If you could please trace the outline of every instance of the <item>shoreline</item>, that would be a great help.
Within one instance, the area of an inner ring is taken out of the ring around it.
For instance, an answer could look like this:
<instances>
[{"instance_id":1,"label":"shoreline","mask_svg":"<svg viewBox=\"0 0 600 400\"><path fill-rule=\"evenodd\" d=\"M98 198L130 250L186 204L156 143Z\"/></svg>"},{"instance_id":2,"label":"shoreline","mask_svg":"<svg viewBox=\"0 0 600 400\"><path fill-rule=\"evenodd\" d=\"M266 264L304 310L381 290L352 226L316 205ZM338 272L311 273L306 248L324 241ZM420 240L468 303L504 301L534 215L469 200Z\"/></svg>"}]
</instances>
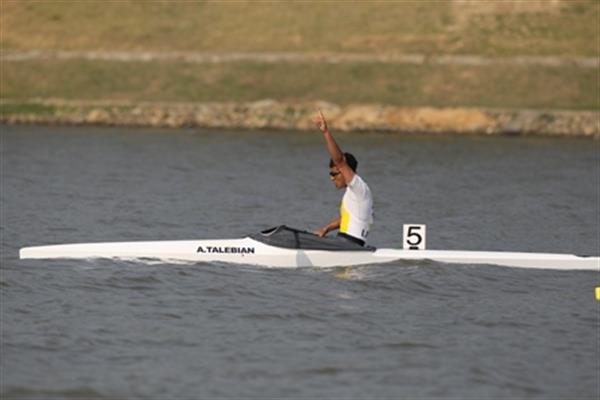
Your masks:
<instances>
[{"instance_id":1,"label":"shoreline","mask_svg":"<svg viewBox=\"0 0 600 400\"><path fill-rule=\"evenodd\" d=\"M194 103L173 103L114 101L78 101L55 99L35 99L18 102L6 100L0 101L1 112L0 124L83 125L173 128L206 128L251 130L255 129L314 130L312 119L319 107L327 117L331 128L341 132L362 131L431 135L450 134L488 136L510 135L515 136L576 137L600 139L600 112L594 111L469 108L402 107L376 104L355 104L342 106L323 101L307 102L284 102L268 99L251 102Z\"/></svg>"}]
</instances>

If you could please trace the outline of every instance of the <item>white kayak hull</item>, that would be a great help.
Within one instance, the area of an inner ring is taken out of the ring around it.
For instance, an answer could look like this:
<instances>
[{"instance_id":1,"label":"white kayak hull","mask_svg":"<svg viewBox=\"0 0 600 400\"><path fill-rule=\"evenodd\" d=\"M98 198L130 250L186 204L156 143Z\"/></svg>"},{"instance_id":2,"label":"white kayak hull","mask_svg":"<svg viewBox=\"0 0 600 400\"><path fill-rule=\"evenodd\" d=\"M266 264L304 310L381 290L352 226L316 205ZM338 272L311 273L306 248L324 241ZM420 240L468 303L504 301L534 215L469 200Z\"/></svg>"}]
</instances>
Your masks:
<instances>
[{"instance_id":1,"label":"white kayak hull","mask_svg":"<svg viewBox=\"0 0 600 400\"><path fill-rule=\"evenodd\" d=\"M69 244L31 247L21 248L20 259L78 259L111 258L131 260L151 260L183 262L219 262L256 265L281 268L349 266L384 263L396 261L420 261L427 260L446 263L471 264L486 264L512 267L567 270L583 270L600 271L600 257L586 257L564 254L463 251L378 249L373 251L339 251L291 249L271 246L248 237L240 239L130 242Z\"/></svg>"}]
</instances>

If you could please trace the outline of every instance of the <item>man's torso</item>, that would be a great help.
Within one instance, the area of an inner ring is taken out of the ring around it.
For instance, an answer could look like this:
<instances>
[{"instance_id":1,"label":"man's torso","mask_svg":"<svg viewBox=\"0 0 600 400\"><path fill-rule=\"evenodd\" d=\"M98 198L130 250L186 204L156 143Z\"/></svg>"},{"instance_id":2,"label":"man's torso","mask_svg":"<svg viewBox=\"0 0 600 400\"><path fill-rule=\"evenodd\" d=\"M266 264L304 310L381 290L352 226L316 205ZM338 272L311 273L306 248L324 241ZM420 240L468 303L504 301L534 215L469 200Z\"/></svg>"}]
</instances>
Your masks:
<instances>
[{"instance_id":1,"label":"man's torso","mask_svg":"<svg viewBox=\"0 0 600 400\"><path fill-rule=\"evenodd\" d=\"M371 191L366 183L356 174L348 185L344 194L340 207L340 214L341 220L339 232L356 238L365 241L370 229L373 220L372 216L373 212L373 203Z\"/></svg>"}]
</instances>

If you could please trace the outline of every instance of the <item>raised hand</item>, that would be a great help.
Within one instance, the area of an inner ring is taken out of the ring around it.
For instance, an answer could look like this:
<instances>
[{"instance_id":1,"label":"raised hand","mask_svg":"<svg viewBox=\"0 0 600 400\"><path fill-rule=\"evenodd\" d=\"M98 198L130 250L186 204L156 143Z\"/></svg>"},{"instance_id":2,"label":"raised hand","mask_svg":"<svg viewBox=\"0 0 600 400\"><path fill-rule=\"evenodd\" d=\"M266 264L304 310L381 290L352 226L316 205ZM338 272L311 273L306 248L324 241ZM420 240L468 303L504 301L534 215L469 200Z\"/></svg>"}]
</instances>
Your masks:
<instances>
[{"instance_id":1,"label":"raised hand","mask_svg":"<svg viewBox=\"0 0 600 400\"><path fill-rule=\"evenodd\" d=\"M319 108L318 112L319 112L318 116L315 117L314 121L317 127L324 133L328 131L328 128L327 123L323 114L321 110Z\"/></svg>"}]
</instances>

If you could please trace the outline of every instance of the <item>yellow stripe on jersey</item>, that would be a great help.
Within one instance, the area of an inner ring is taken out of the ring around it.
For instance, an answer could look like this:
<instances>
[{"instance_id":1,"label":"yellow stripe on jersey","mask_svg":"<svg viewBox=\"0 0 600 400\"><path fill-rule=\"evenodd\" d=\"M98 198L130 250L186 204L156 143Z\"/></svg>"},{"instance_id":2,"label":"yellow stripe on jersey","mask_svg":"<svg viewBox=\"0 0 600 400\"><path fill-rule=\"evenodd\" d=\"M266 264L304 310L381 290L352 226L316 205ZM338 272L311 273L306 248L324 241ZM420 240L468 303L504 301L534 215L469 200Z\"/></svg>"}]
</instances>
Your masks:
<instances>
[{"instance_id":1,"label":"yellow stripe on jersey","mask_svg":"<svg viewBox=\"0 0 600 400\"><path fill-rule=\"evenodd\" d=\"M344 204L345 203L341 202L340 207L340 214L341 220L340 225L339 232L343 233L347 233L350 220L350 216L349 212L345 209Z\"/></svg>"}]
</instances>

